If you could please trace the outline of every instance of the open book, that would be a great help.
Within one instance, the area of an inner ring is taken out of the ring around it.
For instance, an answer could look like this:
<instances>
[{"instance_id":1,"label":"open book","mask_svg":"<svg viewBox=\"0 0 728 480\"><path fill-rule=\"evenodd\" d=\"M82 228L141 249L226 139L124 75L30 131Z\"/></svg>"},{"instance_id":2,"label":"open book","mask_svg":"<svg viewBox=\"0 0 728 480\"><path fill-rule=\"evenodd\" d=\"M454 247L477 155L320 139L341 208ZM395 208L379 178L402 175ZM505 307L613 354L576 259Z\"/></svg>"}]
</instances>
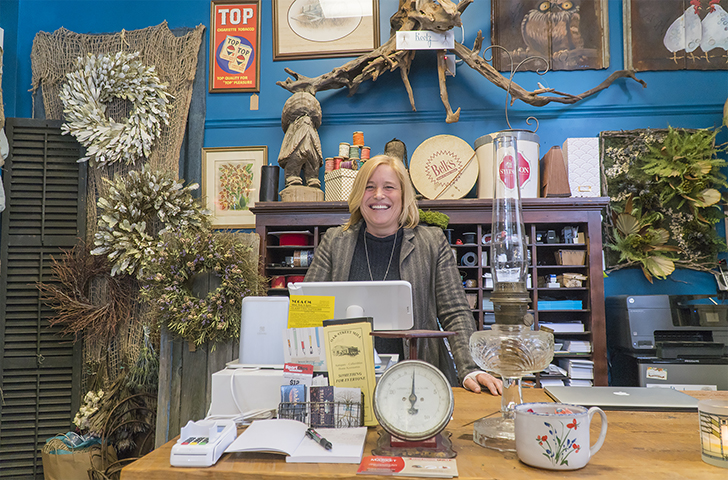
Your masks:
<instances>
[{"instance_id":1,"label":"open book","mask_svg":"<svg viewBox=\"0 0 728 480\"><path fill-rule=\"evenodd\" d=\"M255 420L225 451L226 453L235 452L253 452L283 454L287 455L286 461L290 463L347 463L360 464L362 457L367 431L367 427L343 428L317 428L316 432L332 443L332 450L327 450L317 442L306 436L307 425L300 421L285 419Z\"/></svg>"}]
</instances>

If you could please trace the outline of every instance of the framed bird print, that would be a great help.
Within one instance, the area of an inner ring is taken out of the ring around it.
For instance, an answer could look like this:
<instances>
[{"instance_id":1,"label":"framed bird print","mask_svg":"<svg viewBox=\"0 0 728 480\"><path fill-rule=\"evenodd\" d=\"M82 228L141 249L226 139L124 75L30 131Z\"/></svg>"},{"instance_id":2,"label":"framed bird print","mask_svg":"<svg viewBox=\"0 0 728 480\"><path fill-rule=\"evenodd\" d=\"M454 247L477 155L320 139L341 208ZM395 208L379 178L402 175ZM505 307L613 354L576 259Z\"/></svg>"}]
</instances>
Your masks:
<instances>
[{"instance_id":1,"label":"framed bird print","mask_svg":"<svg viewBox=\"0 0 728 480\"><path fill-rule=\"evenodd\" d=\"M624 28L625 68L638 71L655 70L728 70L728 0L661 0L657 9L654 0L623 0Z\"/></svg>"},{"instance_id":2,"label":"framed bird print","mask_svg":"<svg viewBox=\"0 0 728 480\"><path fill-rule=\"evenodd\" d=\"M267 146L253 146L249 147L226 147L202 148L202 196L206 203L206 208L212 212L211 223L214 228L255 228L255 216L250 210L258 200L262 165L267 164Z\"/></svg>"},{"instance_id":3,"label":"framed bird print","mask_svg":"<svg viewBox=\"0 0 728 480\"><path fill-rule=\"evenodd\" d=\"M608 0L492 0L491 9L492 31L491 36L492 44L502 46L493 50L493 66L500 71L523 70L543 70L547 62L550 70L603 69L609 67Z\"/></svg>"}]
</instances>

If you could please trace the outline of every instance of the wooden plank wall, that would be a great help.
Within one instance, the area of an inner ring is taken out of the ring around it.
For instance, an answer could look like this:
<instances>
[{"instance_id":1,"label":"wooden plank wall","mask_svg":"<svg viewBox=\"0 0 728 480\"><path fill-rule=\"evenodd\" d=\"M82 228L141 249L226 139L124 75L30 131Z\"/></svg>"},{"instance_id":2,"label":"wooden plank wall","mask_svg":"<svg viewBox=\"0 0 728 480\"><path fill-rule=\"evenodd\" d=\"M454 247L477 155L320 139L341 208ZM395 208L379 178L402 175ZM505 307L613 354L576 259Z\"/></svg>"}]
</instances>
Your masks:
<instances>
[{"instance_id":1,"label":"wooden plank wall","mask_svg":"<svg viewBox=\"0 0 728 480\"><path fill-rule=\"evenodd\" d=\"M232 340L224 344L218 344L213 350L208 344L191 350L187 342L172 335L165 329L161 332L160 351L160 364L158 402L155 447L160 446L178 435L182 427L190 420L196 421L205 418L211 402L211 375L216 372L225 368L226 363L239 357L239 342ZM254 233L239 233L243 242L253 245L251 255L257 260L259 256L259 236ZM200 295L216 285L209 285L209 277L196 282L193 288L194 293Z\"/></svg>"}]
</instances>

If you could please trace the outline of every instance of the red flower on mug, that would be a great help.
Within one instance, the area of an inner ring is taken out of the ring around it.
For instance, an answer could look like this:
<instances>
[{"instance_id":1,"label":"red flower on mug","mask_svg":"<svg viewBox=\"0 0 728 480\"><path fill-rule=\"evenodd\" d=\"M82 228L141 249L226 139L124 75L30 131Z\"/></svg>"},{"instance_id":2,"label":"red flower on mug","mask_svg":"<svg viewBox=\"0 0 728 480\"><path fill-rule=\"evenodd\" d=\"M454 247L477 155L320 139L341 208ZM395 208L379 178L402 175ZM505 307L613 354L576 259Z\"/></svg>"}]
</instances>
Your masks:
<instances>
[{"instance_id":1,"label":"red flower on mug","mask_svg":"<svg viewBox=\"0 0 728 480\"><path fill-rule=\"evenodd\" d=\"M548 440L546 435L543 436L537 436L537 440L539 443L539 445L542 445L544 441Z\"/></svg>"},{"instance_id":2,"label":"red flower on mug","mask_svg":"<svg viewBox=\"0 0 728 480\"><path fill-rule=\"evenodd\" d=\"M572 445L574 449L577 453L578 453L580 449L580 446L578 444L574 444Z\"/></svg>"},{"instance_id":3,"label":"red flower on mug","mask_svg":"<svg viewBox=\"0 0 728 480\"><path fill-rule=\"evenodd\" d=\"M577 428L577 424L576 419L573 419L573 421L571 423L567 424L567 428L573 428L575 431Z\"/></svg>"}]
</instances>

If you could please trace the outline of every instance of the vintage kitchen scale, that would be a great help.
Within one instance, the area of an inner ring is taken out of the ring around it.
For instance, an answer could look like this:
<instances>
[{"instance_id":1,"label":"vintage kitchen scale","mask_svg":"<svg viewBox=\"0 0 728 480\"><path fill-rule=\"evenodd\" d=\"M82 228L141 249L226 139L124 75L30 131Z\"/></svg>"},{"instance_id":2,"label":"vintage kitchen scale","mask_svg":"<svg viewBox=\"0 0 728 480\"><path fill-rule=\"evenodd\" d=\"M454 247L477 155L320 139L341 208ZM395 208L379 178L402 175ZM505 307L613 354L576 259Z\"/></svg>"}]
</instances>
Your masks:
<instances>
[{"instance_id":1,"label":"vintage kitchen scale","mask_svg":"<svg viewBox=\"0 0 728 480\"><path fill-rule=\"evenodd\" d=\"M420 330L373 332L373 335L394 338L407 338L410 342L410 360L402 361L387 369L379 380L374 391L373 400L374 413L383 430L379 431L379 438L376 447L371 454L381 456L444 458L453 458L458 454L453 450L450 438L451 433L444 430L451 418L454 407L454 399L451 386L443 373L436 367L426 362L416 359L416 342L418 338L438 338L454 335L455 332Z\"/></svg>"}]
</instances>

